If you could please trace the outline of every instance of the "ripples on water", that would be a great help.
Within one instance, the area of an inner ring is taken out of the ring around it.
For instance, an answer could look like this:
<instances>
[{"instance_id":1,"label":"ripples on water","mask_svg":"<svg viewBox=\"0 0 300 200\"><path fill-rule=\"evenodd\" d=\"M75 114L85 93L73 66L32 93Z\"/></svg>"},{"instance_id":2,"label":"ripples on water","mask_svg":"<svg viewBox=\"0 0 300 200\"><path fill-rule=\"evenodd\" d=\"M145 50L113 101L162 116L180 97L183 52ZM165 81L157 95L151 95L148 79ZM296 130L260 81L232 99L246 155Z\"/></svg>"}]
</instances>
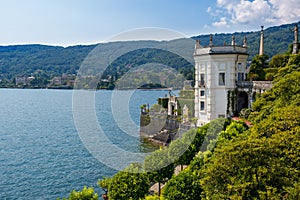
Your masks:
<instances>
[{"instance_id":1,"label":"ripples on water","mask_svg":"<svg viewBox=\"0 0 300 200\"><path fill-rule=\"evenodd\" d=\"M72 189L80 190L85 185L94 187L97 193L102 193L101 189L97 185L97 181L104 176L112 176L116 171L104 165L94 158L83 145L76 131L73 120L72 105L72 90L24 90L0 89L0 199L53 199L66 197ZM135 152L140 152L151 151L155 148L137 138L129 136L121 131L116 124L110 110L110 103L111 91L96 91L96 113L99 121L101 121L102 127L108 133L110 140L122 148ZM139 120L140 105L147 103L152 104L156 103L156 99L165 95L168 91L136 91L130 99L129 108L132 119L137 125ZM125 93L130 91L119 91Z\"/></svg>"}]
</instances>

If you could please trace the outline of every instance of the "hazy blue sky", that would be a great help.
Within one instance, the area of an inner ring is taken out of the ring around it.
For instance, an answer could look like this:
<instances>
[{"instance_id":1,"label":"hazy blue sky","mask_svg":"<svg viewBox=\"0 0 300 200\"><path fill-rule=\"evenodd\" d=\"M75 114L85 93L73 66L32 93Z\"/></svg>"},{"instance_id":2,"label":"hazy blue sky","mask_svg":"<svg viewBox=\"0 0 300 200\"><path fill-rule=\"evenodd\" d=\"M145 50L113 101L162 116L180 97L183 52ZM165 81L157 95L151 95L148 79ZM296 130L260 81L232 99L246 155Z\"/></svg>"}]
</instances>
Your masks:
<instances>
[{"instance_id":1,"label":"hazy blue sky","mask_svg":"<svg viewBox=\"0 0 300 200\"><path fill-rule=\"evenodd\" d=\"M0 45L23 44L31 44L33 43L68 46L66 45L99 43L107 40L113 36L125 31L138 28L149 27L155 27L171 29L182 33L188 36L210 33L243 31L254 30L260 30L260 25L271 26L295 22L300 20L300 0L185 0L73 0L0 0Z\"/></svg>"}]
</instances>

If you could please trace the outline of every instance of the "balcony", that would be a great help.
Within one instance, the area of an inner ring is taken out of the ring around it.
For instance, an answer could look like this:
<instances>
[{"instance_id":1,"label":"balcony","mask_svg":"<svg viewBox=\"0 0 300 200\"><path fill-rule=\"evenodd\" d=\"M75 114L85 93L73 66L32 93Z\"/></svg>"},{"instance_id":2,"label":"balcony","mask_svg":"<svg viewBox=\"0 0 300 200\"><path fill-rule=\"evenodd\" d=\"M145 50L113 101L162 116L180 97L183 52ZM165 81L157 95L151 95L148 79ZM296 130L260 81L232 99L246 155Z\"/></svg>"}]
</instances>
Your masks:
<instances>
[{"instance_id":1,"label":"balcony","mask_svg":"<svg viewBox=\"0 0 300 200\"><path fill-rule=\"evenodd\" d=\"M237 87L240 88L253 88L253 82L251 81L238 81L237 83Z\"/></svg>"}]
</instances>

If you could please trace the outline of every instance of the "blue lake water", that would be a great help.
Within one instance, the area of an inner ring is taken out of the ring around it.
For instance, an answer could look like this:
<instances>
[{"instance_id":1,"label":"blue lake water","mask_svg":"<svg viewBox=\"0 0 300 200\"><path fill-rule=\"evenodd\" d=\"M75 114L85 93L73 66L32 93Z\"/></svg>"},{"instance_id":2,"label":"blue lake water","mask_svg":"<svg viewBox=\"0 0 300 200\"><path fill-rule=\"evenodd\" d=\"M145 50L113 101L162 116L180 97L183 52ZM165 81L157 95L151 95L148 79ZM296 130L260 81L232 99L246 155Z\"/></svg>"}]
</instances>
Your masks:
<instances>
[{"instance_id":1,"label":"blue lake water","mask_svg":"<svg viewBox=\"0 0 300 200\"><path fill-rule=\"evenodd\" d=\"M0 195L0 199L53 199L67 197L70 191L74 189L78 190L83 188L83 186L93 186L98 193L103 192L97 185L97 181L104 176L112 176L117 171L103 164L92 156L81 141L74 124L72 108L72 90L34 90L0 89ZM97 91L95 94L95 107L96 115L102 127L107 134L110 140L122 148L135 152L145 152L153 150L152 146L144 142L139 138L130 136L122 131L117 125L111 112L111 99L112 91ZM155 103L158 97L161 97L168 93L167 91L146 91L138 90L133 93L128 104L130 117L138 126L140 113L140 105L147 103L151 105ZM121 95L128 96L128 91L118 91ZM114 99L116 105L119 99Z\"/></svg>"}]
</instances>

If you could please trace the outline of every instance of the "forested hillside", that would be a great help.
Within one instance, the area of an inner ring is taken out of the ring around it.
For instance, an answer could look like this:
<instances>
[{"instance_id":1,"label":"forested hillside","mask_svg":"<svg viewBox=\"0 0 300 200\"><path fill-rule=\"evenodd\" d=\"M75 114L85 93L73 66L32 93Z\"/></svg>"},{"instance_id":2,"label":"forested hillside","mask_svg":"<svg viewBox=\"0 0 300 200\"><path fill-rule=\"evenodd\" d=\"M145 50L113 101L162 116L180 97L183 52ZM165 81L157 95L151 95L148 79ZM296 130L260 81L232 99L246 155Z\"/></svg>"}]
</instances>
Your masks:
<instances>
[{"instance_id":1,"label":"forested hillside","mask_svg":"<svg viewBox=\"0 0 300 200\"><path fill-rule=\"evenodd\" d=\"M65 48L57 46L33 45L18 45L16 46L4 46L0 47L0 74L6 77L11 78L20 75L29 75L37 70L43 70L46 74L51 75L60 75L63 73L67 73L71 74L76 73L76 71L79 67L82 61L95 46L96 45L82 46L74 46Z\"/></svg>"},{"instance_id":2,"label":"forested hillside","mask_svg":"<svg viewBox=\"0 0 300 200\"><path fill-rule=\"evenodd\" d=\"M5 46L0 46L0 83L1 87L10 86L15 86L15 77L23 76L27 77L31 76L35 77L35 84L45 87L53 77L60 76L63 74L76 74L83 61L86 57L97 45L76 46L66 47L38 45L27 45ZM152 62L156 62L174 68L183 74L188 79L193 79L193 65L178 56L163 50L148 48L131 51L112 62L101 78L108 79L110 84L114 84L116 80L133 67ZM288 47L293 41L293 34L292 29L295 24L288 24L275 27L270 27L265 30L265 52L270 58L276 54L282 53L286 52ZM177 40L159 42L155 41L140 41L103 43L98 46L104 54L109 56L121 46L127 45L132 46L143 43L150 47L153 46L157 47L170 46L186 52L192 60L194 43L189 43L183 47ZM244 36L248 38L248 44L249 60L258 53L260 32L259 27L257 32L246 32L234 33L237 45L242 45ZM230 45L232 34L214 34L213 41L215 45L223 45L224 42ZM195 39L200 39L202 45L208 45L209 39L209 35L200 35L192 38ZM102 85L105 89L107 83Z\"/></svg>"}]
</instances>

